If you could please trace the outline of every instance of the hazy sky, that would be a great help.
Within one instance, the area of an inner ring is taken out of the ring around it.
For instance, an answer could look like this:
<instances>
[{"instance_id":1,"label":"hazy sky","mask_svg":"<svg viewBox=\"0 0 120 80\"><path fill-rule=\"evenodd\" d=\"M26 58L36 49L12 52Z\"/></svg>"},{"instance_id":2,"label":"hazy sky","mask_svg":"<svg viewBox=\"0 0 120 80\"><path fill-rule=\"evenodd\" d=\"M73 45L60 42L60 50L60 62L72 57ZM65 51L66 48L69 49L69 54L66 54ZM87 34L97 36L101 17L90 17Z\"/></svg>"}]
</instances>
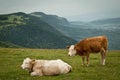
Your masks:
<instances>
[{"instance_id":1,"label":"hazy sky","mask_svg":"<svg viewBox=\"0 0 120 80\"><path fill-rule=\"evenodd\" d=\"M0 0L0 14L4 14L16 12L23 12L27 13L36 12L43 12L47 14L51 14L56 15L63 17L65 17L69 20L76 20L87 21L101 18L116 17L120 17L120 0Z\"/></svg>"}]
</instances>

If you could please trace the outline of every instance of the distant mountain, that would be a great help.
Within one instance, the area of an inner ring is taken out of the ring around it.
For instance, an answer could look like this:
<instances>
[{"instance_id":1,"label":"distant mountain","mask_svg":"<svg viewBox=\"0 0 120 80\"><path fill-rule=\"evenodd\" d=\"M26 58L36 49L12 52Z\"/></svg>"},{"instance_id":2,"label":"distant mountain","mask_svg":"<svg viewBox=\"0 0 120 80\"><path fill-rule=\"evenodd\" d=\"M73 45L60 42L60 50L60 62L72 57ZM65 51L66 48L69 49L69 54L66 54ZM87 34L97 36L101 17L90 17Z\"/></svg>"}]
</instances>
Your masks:
<instances>
[{"instance_id":1,"label":"distant mountain","mask_svg":"<svg viewBox=\"0 0 120 80\"><path fill-rule=\"evenodd\" d=\"M103 24L117 24L118 23L119 25L120 21L120 18L108 18L106 19L102 19L89 22L95 24L100 24L98 25Z\"/></svg>"},{"instance_id":2,"label":"distant mountain","mask_svg":"<svg viewBox=\"0 0 120 80\"><path fill-rule=\"evenodd\" d=\"M66 32L67 35L77 40L78 41L79 41L84 38L89 37L102 35L106 35L108 37L109 43L109 49L120 50L120 45L119 47L120 43L120 18L107 18L109 19L95 20L97 21L87 22L83 22L79 21L71 22L71 24L70 28L67 29Z\"/></svg>"},{"instance_id":3,"label":"distant mountain","mask_svg":"<svg viewBox=\"0 0 120 80\"><path fill-rule=\"evenodd\" d=\"M0 15L0 41L4 42L8 42L19 46L33 48L64 48L68 45L75 43L76 41L71 38L66 36L62 33L57 30L53 27L47 23L40 19L40 17L37 17L30 14L27 14L20 12L11 14L4 15ZM56 16L54 16L57 18L60 18ZM44 15L43 13L42 15Z\"/></svg>"}]
</instances>

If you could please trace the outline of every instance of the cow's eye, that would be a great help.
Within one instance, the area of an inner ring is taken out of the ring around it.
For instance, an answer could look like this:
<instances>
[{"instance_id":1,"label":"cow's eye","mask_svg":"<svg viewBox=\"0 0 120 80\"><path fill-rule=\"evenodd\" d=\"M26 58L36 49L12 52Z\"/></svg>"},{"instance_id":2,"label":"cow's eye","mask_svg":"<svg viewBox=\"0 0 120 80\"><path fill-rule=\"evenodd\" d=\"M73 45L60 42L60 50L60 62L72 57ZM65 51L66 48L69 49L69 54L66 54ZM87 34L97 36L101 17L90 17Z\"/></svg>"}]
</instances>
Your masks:
<instances>
[{"instance_id":1,"label":"cow's eye","mask_svg":"<svg viewBox=\"0 0 120 80\"><path fill-rule=\"evenodd\" d=\"M74 51L74 49L70 49L73 51Z\"/></svg>"},{"instance_id":2,"label":"cow's eye","mask_svg":"<svg viewBox=\"0 0 120 80\"><path fill-rule=\"evenodd\" d=\"M29 63L24 63L27 64Z\"/></svg>"}]
</instances>

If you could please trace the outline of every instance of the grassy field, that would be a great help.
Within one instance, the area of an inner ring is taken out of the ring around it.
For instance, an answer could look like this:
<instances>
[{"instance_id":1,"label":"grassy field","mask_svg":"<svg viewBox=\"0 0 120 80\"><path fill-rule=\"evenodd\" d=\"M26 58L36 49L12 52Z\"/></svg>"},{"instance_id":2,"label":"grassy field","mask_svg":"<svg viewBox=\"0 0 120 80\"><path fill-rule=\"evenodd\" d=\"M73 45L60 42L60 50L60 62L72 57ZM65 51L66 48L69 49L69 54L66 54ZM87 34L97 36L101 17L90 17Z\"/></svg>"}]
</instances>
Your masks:
<instances>
[{"instance_id":1,"label":"grassy field","mask_svg":"<svg viewBox=\"0 0 120 80\"><path fill-rule=\"evenodd\" d=\"M67 55L67 50L65 49L22 49L4 48L0 48L0 80L120 80L120 51L109 51L107 55L106 61L106 65L104 66L100 65L100 54L91 54L90 59L90 66L82 66L81 63L81 57L78 56L70 57ZM73 68L72 72L71 72L67 74L55 76L44 76L40 77L36 76L37 77L31 77L27 70L22 70L20 66L21 65L24 58L25 58L28 57L36 59L49 59L47 60L54 59L61 59L70 64Z\"/></svg>"}]
</instances>

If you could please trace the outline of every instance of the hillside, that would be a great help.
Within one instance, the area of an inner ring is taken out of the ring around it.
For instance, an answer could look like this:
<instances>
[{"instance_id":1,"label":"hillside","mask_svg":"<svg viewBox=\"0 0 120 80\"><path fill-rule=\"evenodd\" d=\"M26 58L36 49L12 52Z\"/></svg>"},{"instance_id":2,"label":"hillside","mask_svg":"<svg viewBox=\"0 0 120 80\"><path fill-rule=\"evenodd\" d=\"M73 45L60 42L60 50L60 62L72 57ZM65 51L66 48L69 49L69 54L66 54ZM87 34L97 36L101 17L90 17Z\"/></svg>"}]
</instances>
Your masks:
<instances>
[{"instance_id":1,"label":"hillside","mask_svg":"<svg viewBox=\"0 0 120 80\"><path fill-rule=\"evenodd\" d=\"M5 42L3 41L7 42L20 46L24 47L39 48L65 48L66 44L67 45L75 44L77 40L78 41L87 37L97 36L101 35L105 35L108 37L109 43L109 49L113 49L118 50L120 49L120 42L119 44L120 38L120 18L111 18L98 20L90 22L83 22L79 21L69 22L65 18L54 15L51 15L40 12L35 12L28 14L23 13L19 12L20 13L16 13L5 15L0 15L0 41ZM76 40L73 40L74 38ZM73 39L71 39L72 37ZM68 36L70 37L67 37Z\"/></svg>"},{"instance_id":2,"label":"hillside","mask_svg":"<svg viewBox=\"0 0 120 80\"><path fill-rule=\"evenodd\" d=\"M11 42L10 43L24 47L35 48L65 48L66 46L67 45L75 43L76 41L72 39L71 38L64 35L60 32L47 23L39 19L38 17L32 16L31 15L20 12L11 14L4 15L0 15L0 41L5 42L3 41L7 42Z\"/></svg>"},{"instance_id":3,"label":"hillside","mask_svg":"<svg viewBox=\"0 0 120 80\"><path fill-rule=\"evenodd\" d=\"M65 29L67 29L70 25L69 21L65 18L64 17L60 17L56 15L44 14L46 13L40 12L34 12L29 14L32 16L33 16L37 17L41 20L47 23L52 26L59 31L66 35L67 35L66 32L66 30L64 32L64 28Z\"/></svg>"}]
</instances>

